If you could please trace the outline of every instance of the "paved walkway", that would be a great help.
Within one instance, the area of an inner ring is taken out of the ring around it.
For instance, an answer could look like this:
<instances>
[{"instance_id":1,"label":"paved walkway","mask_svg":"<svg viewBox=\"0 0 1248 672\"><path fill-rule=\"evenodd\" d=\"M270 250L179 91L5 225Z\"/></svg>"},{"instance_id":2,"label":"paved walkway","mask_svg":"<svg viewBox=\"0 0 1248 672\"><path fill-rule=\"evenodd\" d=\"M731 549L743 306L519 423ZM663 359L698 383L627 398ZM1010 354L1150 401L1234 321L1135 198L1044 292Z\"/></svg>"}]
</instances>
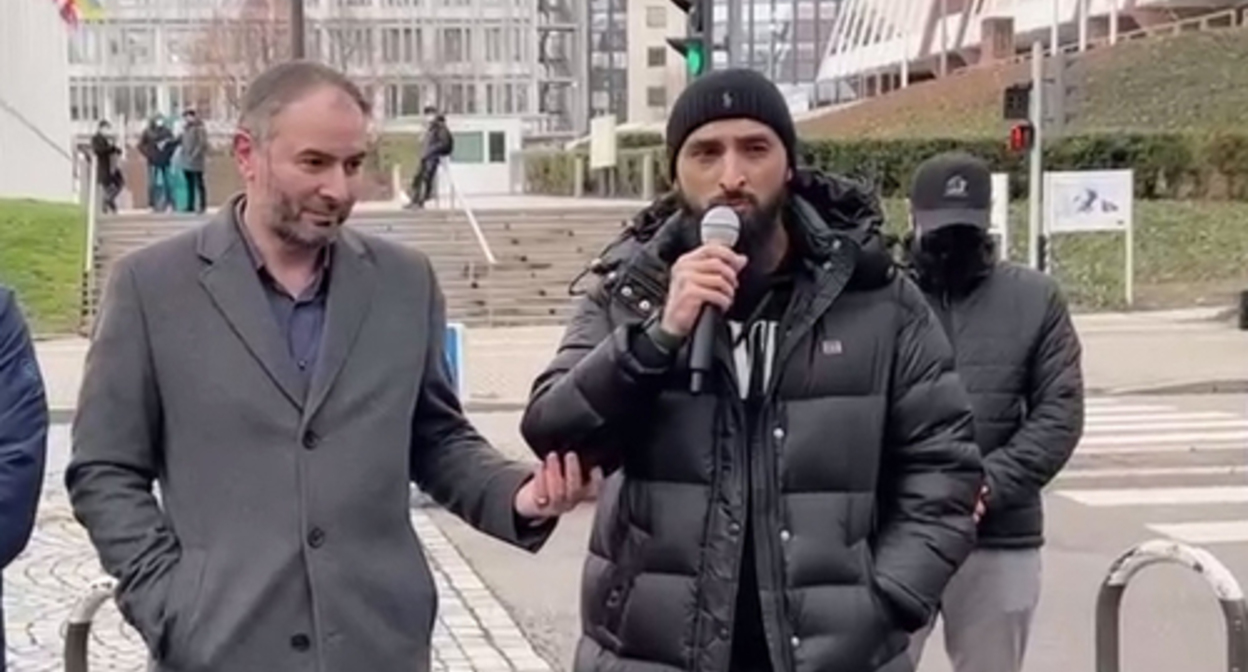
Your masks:
<instances>
[{"instance_id":1,"label":"paved walkway","mask_svg":"<svg viewBox=\"0 0 1248 672\"><path fill-rule=\"evenodd\" d=\"M63 626L74 604L103 573L84 529L73 519L62 480L69 450L68 428L55 426L49 445L49 465L36 529L26 550L5 572L4 600L9 672L60 672L63 668ZM426 549L439 593L439 616L433 635L435 672L550 672L550 666L536 653L505 608L426 513L415 510L411 520ZM97 616L90 652L90 672L142 672L145 668L145 647L134 630L125 625L116 608L109 604Z\"/></svg>"}]
</instances>

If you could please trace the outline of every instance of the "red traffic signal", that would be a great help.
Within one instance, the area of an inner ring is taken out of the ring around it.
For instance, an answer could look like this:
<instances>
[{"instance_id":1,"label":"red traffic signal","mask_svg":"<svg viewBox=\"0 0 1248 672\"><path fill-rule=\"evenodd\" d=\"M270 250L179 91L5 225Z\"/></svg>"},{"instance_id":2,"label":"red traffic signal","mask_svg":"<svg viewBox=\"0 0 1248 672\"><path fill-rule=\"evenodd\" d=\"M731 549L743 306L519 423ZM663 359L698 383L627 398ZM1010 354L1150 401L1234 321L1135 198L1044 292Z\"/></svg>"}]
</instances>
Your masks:
<instances>
[{"instance_id":1,"label":"red traffic signal","mask_svg":"<svg viewBox=\"0 0 1248 672\"><path fill-rule=\"evenodd\" d=\"M1018 152L1024 152L1032 149L1035 141L1035 130L1033 126L1030 122L1024 122L1013 125L1010 130L1009 141L1009 147L1011 151Z\"/></svg>"}]
</instances>

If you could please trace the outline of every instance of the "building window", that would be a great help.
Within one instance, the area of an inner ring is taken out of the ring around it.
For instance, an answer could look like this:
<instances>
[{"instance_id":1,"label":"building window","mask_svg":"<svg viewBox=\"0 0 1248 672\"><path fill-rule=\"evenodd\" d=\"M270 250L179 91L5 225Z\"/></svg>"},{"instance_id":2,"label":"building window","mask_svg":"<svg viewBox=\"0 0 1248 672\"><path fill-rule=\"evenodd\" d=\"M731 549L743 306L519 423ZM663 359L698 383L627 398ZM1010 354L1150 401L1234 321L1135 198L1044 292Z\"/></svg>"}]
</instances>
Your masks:
<instances>
[{"instance_id":1,"label":"building window","mask_svg":"<svg viewBox=\"0 0 1248 672\"><path fill-rule=\"evenodd\" d=\"M453 63L470 61L472 50L470 30L464 28L447 28L442 31L442 54L443 62Z\"/></svg>"},{"instance_id":2,"label":"building window","mask_svg":"<svg viewBox=\"0 0 1248 672\"><path fill-rule=\"evenodd\" d=\"M506 163L506 145L505 141L506 137L505 133L500 131L496 131L489 134L489 163Z\"/></svg>"},{"instance_id":3,"label":"building window","mask_svg":"<svg viewBox=\"0 0 1248 672\"><path fill-rule=\"evenodd\" d=\"M658 29L666 28L667 22L667 6L648 6L646 9L646 27Z\"/></svg>"},{"instance_id":4,"label":"building window","mask_svg":"<svg viewBox=\"0 0 1248 672\"><path fill-rule=\"evenodd\" d=\"M647 87L647 104L651 107L666 107L667 103L667 92L665 87Z\"/></svg>"},{"instance_id":5,"label":"building window","mask_svg":"<svg viewBox=\"0 0 1248 672\"><path fill-rule=\"evenodd\" d=\"M451 158L454 163L469 163L478 164L483 163L485 158L484 133L476 130L476 132L453 132L454 147Z\"/></svg>"},{"instance_id":6,"label":"building window","mask_svg":"<svg viewBox=\"0 0 1248 672\"><path fill-rule=\"evenodd\" d=\"M652 47L647 50L647 63L648 67L664 67L666 64L667 47Z\"/></svg>"}]
</instances>

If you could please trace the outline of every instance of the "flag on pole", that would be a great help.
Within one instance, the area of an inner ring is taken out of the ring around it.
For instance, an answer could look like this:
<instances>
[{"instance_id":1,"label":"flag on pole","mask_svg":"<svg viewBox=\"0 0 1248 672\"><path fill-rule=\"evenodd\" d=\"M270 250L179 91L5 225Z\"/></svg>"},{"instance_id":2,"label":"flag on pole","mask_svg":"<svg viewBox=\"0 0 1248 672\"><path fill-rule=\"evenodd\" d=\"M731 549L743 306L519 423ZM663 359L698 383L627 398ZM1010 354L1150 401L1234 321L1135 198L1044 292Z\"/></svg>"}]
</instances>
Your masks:
<instances>
[{"instance_id":1,"label":"flag on pole","mask_svg":"<svg viewBox=\"0 0 1248 672\"><path fill-rule=\"evenodd\" d=\"M102 0L52 0L58 7L60 16L65 23L71 27L77 27L80 22L85 19L99 19L103 13Z\"/></svg>"}]
</instances>

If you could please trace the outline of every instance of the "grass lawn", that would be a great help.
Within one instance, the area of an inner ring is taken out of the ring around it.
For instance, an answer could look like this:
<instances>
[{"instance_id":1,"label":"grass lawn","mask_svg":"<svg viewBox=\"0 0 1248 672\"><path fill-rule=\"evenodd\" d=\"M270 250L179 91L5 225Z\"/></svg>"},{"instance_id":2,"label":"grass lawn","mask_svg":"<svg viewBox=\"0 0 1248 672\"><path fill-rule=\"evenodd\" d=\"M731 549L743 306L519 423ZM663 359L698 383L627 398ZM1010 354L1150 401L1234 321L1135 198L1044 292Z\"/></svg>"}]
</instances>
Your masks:
<instances>
[{"instance_id":1,"label":"grass lawn","mask_svg":"<svg viewBox=\"0 0 1248 672\"><path fill-rule=\"evenodd\" d=\"M82 271L84 255L86 218L82 209L76 205L0 199L0 282L14 288L34 332L41 337L74 333L79 326Z\"/></svg>"},{"instance_id":2,"label":"grass lawn","mask_svg":"<svg viewBox=\"0 0 1248 672\"><path fill-rule=\"evenodd\" d=\"M1135 201L1135 308L1144 309L1231 304L1239 291L1248 290L1248 203L1209 201ZM1120 233L1094 233L1058 235L1050 244L1051 272L1060 280L1073 306L1081 310L1105 310L1124 309L1124 239ZM1011 258L1025 263L1027 257L1027 202L1011 202L1010 226ZM892 198L885 203L890 229L899 230L907 220L905 201Z\"/></svg>"},{"instance_id":3,"label":"grass lawn","mask_svg":"<svg viewBox=\"0 0 1248 672\"><path fill-rule=\"evenodd\" d=\"M1073 115L1065 129L1067 134L1118 132L1164 132L1207 133L1217 131L1243 131L1243 114L1248 98L1248 27L1162 36L1121 43L1111 48L1100 48L1069 58L1063 80L1071 88L1067 112ZM864 138L999 137L1004 141L1009 124L1001 118L1002 93L1006 85L1031 79L1029 63L967 69L942 80L932 80L798 123L802 138L860 139Z\"/></svg>"}]
</instances>

